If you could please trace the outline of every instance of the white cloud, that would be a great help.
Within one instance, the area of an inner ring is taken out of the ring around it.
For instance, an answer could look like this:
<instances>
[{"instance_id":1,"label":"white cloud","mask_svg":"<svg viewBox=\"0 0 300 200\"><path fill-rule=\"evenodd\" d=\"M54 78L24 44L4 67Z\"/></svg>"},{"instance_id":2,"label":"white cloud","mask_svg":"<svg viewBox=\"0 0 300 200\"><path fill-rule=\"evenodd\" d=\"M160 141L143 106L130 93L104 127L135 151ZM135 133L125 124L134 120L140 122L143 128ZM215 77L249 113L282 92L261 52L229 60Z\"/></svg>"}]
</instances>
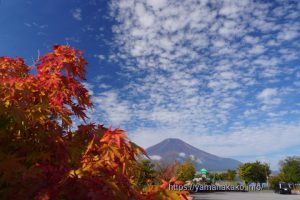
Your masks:
<instances>
[{"instance_id":1,"label":"white cloud","mask_svg":"<svg viewBox=\"0 0 300 200\"><path fill-rule=\"evenodd\" d=\"M82 10L79 8L75 8L77 9L72 10L72 12L71 12L74 19L78 20L79 21L83 20L82 19Z\"/></svg>"},{"instance_id":2,"label":"white cloud","mask_svg":"<svg viewBox=\"0 0 300 200\"><path fill-rule=\"evenodd\" d=\"M153 155L149 156L151 158L149 159L156 160L161 160L163 158L159 155Z\"/></svg>"},{"instance_id":3,"label":"white cloud","mask_svg":"<svg viewBox=\"0 0 300 200\"><path fill-rule=\"evenodd\" d=\"M257 95L257 98L261 100L265 100L273 97L277 95L278 91L276 88L266 88Z\"/></svg>"},{"instance_id":4,"label":"white cloud","mask_svg":"<svg viewBox=\"0 0 300 200\"><path fill-rule=\"evenodd\" d=\"M84 82L82 83L87 90L88 90L90 95L94 95L93 89L94 87L95 86L87 82Z\"/></svg>"},{"instance_id":5,"label":"white cloud","mask_svg":"<svg viewBox=\"0 0 300 200\"><path fill-rule=\"evenodd\" d=\"M239 9L237 4L236 6L236 2L230 1L225 2L227 1L223 2L225 3L225 7L224 5L220 10L219 13L222 15L234 17L236 17L238 12L240 11L240 7Z\"/></svg>"},{"instance_id":6,"label":"white cloud","mask_svg":"<svg viewBox=\"0 0 300 200\"><path fill-rule=\"evenodd\" d=\"M106 59L105 55L99 54L93 56L98 59L100 60L98 61L102 61Z\"/></svg>"},{"instance_id":7,"label":"white cloud","mask_svg":"<svg viewBox=\"0 0 300 200\"><path fill-rule=\"evenodd\" d=\"M259 38L257 37L249 36L245 36L244 39L244 41L248 43L254 45L252 44L257 44L259 42Z\"/></svg>"},{"instance_id":8,"label":"white cloud","mask_svg":"<svg viewBox=\"0 0 300 200\"><path fill-rule=\"evenodd\" d=\"M187 155L183 152L180 152L179 155L181 157L185 157Z\"/></svg>"},{"instance_id":9,"label":"white cloud","mask_svg":"<svg viewBox=\"0 0 300 200\"><path fill-rule=\"evenodd\" d=\"M111 91L107 91L94 96L92 100L97 111L97 113L95 113L93 117L96 117L95 121L99 121L98 117L101 119L106 119L108 120L103 123L107 124L111 124L118 127L122 126L126 122L130 121L131 118L130 107L128 102L120 100L120 98L117 92Z\"/></svg>"},{"instance_id":10,"label":"white cloud","mask_svg":"<svg viewBox=\"0 0 300 200\"><path fill-rule=\"evenodd\" d=\"M263 46L262 45L259 45L255 46L249 50L249 53L252 54L260 54L264 52L265 50Z\"/></svg>"},{"instance_id":11,"label":"white cloud","mask_svg":"<svg viewBox=\"0 0 300 200\"><path fill-rule=\"evenodd\" d=\"M290 40L294 39L299 36L299 33L297 31L293 30L285 30L287 31L283 31L278 34L278 39L281 40Z\"/></svg>"},{"instance_id":12,"label":"white cloud","mask_svg":"<svg viewBox=\"0 0 300 200\"><path fill-rule=\"evenodd\" d=\"M278 89L276 88L266 88L257 95L257 99L264 103L264 104L273 105L277 105L281 103L281 99L276 96L280 95L278 93ZM268 107L264 107L267 108L262 110L270 109Z\"/></svg>"},{"instance_id":13,"label":"white cloud","mask_svg":"<svg viewBox=\"0 0 300 200\"><path fill-rule=\"evenodd\" d=\"M147 27L152 26L154 22L154 18L152 14L146 10L144 4L140 3L136 4L135 10L140 24L141 25L146 28Z\"/></svg>"},{"instance_id":14,"label":"white cloud","mask_svg":"<svg viewBox=\"0 0 300 200\"><path fill-rule=\"evenodd\" d=\"M33 28L44 29L48 27L48 25L44 24L39 24L36 22L29 23L25 22L24 25L29 28Z\"/></svg>"},{"instance_id":15,"label":"white cloud","mask_svg":"<svg viewBox=\"0 0 300 200\"><path fill-rule=\"evenodd\" d=\"M245 117L249 117L257 113L259 111L252 109L248 109L250 110L246 110L244 113Z\"/></svg>"}]
</instances>

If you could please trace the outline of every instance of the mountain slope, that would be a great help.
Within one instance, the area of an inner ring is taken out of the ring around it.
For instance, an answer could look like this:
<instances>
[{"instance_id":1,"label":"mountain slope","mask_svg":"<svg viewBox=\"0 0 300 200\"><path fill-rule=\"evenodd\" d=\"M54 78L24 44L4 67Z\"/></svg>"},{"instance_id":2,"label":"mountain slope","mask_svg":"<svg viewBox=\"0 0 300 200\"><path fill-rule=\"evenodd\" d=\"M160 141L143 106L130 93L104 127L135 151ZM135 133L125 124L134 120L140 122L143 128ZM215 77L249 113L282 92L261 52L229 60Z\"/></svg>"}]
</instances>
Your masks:
<instances>
[{"instance_id":1,"label":"mountain slope","mask_svg":"<svg viewBox=\"0 0 300 200\"><path fill-rule=\"evenodd\" d=\"M198 170L204 167L205 168L211 171L225 171L228 169L237 169L241 162L233 159L228 158L224 158L208 153L197 148L179 139L174 138L166 139L159 143L146 149L149 156L154 160L161 160L165 162L171 162L175 160L182 162L190 159L195 163Z\"/></svg>"}]
</instances>

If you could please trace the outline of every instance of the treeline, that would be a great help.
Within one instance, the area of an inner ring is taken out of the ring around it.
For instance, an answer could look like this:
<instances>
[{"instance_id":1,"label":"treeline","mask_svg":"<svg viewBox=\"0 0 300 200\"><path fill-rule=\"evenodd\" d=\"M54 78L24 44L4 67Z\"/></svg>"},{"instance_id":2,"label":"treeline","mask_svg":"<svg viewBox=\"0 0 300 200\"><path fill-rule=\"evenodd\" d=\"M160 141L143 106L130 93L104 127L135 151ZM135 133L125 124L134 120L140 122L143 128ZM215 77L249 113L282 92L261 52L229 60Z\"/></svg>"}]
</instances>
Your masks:
<instances>
[{"instance_id":1,"label":"treeline","mask_svg":"<svg viewBox=\"0 0 300 200\"><path fill-rule=\"evenodd\" d=\"M300 157L295 156L293 157L288 157L280 162L280 170L278 175L271 175L270 166L266 163L261 163L260 161L252 162L248 162L243 164L239 166L237 172L233 170L228 170L227 172L215 173L210 173L208 176L210 180L215 181L232 181L236 180L237 175L245 184L256 183L268 183L269 187L273 188L276 183L283 182L291 183L293 184L300 183Z\"/></svg>"},{"instance_id":2,"label":"treeline","mask_svg":"<svg viewBox=\"0 0 300 200\"><path fill-rule=\"evenodd\" d=\"M226 172L210 173L209 172L207 176L208 178L208 182L212 182L213 183L217 181L235 181L236 179L237 174L236 170L227 170Z\"/></svg>"},{"instance_id":3,"label":"treeline","mask_svg":"<svg viewBox=\"0 0 300 200\"><path fill-rule=\"evenodd\" d=\"M270 177L269 182L272 188L274 185L280 182L285 182L294 184L298 183L299 185L300 181L300 157L296 156L292 156L294 157L288 157L280 162L280 171L278 175Z\"/></svg>"}]
</instances>

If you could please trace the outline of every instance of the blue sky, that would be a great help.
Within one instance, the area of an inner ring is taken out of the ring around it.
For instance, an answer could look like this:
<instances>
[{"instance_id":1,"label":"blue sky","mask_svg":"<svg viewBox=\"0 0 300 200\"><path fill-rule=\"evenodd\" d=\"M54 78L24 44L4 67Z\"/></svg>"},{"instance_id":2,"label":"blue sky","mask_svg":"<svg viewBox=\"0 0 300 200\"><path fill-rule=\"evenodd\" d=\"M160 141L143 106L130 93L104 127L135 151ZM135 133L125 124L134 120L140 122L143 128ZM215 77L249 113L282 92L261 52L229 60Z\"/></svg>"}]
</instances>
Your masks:
<instances>
[{"instance_id":1,"label":"blue sky","mask_svg":"<svg viewBox=\"0 0 300 200\"><path fill-rule=\"evenodd\" d=\"M241 0L223 1L219 0L207 1L188 0L184 1L170 0L76 0L72 1L62 0L0 0L0 55L24 57L30 66L37 57L50 50L53 44L68 44L83 51L88 62L86 85L93 95L94 109L88 113L91 121L102 123L125 129L132 140L144 147L148 147L168 137L179 138L203 150L222 156L236 158L242 161L260 160L270 163L273 169L278 169L277 162L287 155L300 155L300 1L261 1Z\"/></svg>"}]
</instances>

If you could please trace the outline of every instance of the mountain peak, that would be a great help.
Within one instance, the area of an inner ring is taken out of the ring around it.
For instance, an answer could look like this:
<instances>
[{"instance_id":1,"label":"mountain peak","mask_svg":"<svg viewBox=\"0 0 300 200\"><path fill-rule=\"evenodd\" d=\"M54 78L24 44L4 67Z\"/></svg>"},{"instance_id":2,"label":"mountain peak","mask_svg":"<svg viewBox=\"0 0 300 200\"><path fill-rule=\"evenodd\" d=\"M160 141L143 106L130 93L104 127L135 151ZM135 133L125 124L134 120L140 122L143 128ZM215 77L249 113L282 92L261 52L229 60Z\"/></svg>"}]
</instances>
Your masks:
<instances>
[{"instance_id":1,"label":"mountain peak","mask_svg":"<svg viewBox=\"0 0 300 200\"><path fill-rule=\"evenodd\" d=\"M172 141L177 141L184 142L178 138L168 138L162 141L169 141L167 142Z\"/></svg>"},{"instance_id":2,"label":"mountain peak","mask_svg":"<svg viewBox=\"0 0 300 200\"><path fill-rule=\"evenodd\" d=\"M228 169L236 169L241 162L233 159L224 158L208 153L197 148L185 142L178 138L167 138L159 143L146 149L147 152L150 157L157 158L161 159L164 162L172 162L175 160L183 162L187 160L191 160L195 163L197 170L204 167L210 170L219 171L225 171Z\"/></svg>"},{"instance_id":3,"label":"mountain peak","mask_svg":"<svg viewBox=\"0 0 300 200\"><path fill-rule=\"evenodd\" d=\"M188 144L182 140L178 138L168 138L164 140L160 143L166 143L164 142L170 143L174 143L172 142L179 143L183 143Z\"/></svg>"}]
</instances>

